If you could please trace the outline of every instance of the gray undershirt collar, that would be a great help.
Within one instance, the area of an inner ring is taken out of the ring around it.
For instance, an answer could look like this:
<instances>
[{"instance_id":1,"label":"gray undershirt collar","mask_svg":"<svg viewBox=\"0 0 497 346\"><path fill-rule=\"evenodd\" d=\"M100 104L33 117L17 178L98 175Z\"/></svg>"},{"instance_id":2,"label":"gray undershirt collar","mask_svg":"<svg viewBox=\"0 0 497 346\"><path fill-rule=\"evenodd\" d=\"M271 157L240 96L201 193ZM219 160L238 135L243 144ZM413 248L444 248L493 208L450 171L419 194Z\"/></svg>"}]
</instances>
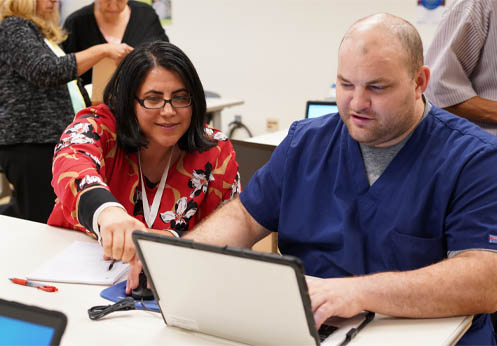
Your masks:
<instances>
[{"instance_id":1,"label":"gray undershirt collar","mask_svg":"<svg viewBox=\"0 0 497 346\"><path fill-rule=\"evenodd\" d=\"M411 136L414 131L414 129L404 140L390 147L380 148L360 144L360 148L367 176L370 186L378 179L388 166L398 152L400 151ZM431 109L431 104L423 97L425 104L424 112L420 121L418 124L425 118Z\"/></svg>"}]
</instances>

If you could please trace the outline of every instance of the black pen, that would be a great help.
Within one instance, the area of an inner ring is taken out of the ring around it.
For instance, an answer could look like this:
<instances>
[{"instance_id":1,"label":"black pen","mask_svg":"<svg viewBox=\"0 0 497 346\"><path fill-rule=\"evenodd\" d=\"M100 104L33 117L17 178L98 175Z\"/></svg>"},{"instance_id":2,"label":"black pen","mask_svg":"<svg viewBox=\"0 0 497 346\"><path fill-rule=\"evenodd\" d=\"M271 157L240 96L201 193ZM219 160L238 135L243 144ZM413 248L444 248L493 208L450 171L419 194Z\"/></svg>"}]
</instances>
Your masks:
<instances>
[{"instance_id":1,"label":"black pen","mask_svg":"<svg viewBox=\"0 0 497 346\"><path fill-rule=\"evenodd\" d=\"M376 313L368 311L365 317L365 318L360 325L356 328L351 328L347 333L345 338L343 342L338 345L340 346L344 346L348 344L364 327L374 319Z\"/></svg>"},{"instance_id":2,"label":"black pen","mask_svg":"<svg viewBox=\"0 0 497 346\"><path fill-rule=\"evenodd\" d=\"M111 263L109 264L108 271L110 271L113 267L116 261L115 259L112 259Z\"/></svg>"}]
</instances>

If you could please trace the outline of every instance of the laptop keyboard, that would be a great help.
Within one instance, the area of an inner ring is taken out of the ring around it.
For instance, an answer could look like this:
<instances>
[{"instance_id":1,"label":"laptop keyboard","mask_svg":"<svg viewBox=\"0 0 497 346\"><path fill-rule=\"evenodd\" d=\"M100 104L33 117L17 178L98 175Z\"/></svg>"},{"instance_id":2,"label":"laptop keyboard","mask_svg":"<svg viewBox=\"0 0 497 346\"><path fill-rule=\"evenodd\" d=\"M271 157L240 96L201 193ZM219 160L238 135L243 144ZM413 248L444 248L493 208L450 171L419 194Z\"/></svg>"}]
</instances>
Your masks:
<instances>
[{"instance_id":1,"label":"laptop keyboard","mask_svg":"<svg viewBox=\"0 0 497 346\"><path fill-rule=\"evenodd\" d=\"M318 331L321 343L323 341L330 335L335 331L339 328L338 327L322 324Z\"/></svg>"}]
</instances>

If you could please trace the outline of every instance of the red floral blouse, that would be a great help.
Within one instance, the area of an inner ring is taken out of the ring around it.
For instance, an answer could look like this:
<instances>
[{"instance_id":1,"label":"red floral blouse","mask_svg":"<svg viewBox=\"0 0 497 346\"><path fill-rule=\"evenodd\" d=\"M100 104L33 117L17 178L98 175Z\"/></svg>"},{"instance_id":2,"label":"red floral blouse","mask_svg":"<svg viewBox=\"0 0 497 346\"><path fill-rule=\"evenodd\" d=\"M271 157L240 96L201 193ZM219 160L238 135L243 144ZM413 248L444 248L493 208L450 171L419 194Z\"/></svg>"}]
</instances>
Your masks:
<instances>
[{"instance_id":1,"label":"red floral blouse","mask_svg":"<svg viewBox=\"0 0 497 346\"><path fill-rule=\"evenodd\" d=\"M84 231L96 239L96 234L90 229L83 226L78 219L78 208L81 196L97 187L106 189L123 205L129 214L144 222L138 162L136 153L127 153L116 144L116 124L114 116L106 105L87 108L80 112L64 132L55 150L53 166L53 177L52 184L57 195L56 204L47 224ZM223 202L234 198L240 191L240 181L234 149L225 135L221 131L206 127L205 134L218 142L216 146L204 152L187 153L182 151L178 160L171 164L158 213L152 228L160 230L167 229L174 229L180 234L191 229L202 219L211 213ZM148 186L146 190L148 201L152 201L158 186ZM93 203L102 204L99 200Z\"/></svg>"}]
</instances>

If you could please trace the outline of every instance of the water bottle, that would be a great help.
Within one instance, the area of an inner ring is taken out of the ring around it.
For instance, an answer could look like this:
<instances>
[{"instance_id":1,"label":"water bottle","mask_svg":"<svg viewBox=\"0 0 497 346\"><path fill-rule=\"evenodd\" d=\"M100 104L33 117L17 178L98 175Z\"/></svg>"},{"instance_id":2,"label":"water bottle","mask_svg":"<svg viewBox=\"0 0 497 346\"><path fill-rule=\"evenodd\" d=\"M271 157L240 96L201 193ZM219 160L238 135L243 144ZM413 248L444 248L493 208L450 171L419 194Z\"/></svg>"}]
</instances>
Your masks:
<instances>
[{"instance_id":1,"label":"water bottle","mask_svg":"<svg viewBox=\"0 0 497 346\"><path fill-rule=\"evenodd\" d=\"M336 83L332 83L329 90L328 99L332 101L336 101Z\"/></svg>"}]
</instances>

